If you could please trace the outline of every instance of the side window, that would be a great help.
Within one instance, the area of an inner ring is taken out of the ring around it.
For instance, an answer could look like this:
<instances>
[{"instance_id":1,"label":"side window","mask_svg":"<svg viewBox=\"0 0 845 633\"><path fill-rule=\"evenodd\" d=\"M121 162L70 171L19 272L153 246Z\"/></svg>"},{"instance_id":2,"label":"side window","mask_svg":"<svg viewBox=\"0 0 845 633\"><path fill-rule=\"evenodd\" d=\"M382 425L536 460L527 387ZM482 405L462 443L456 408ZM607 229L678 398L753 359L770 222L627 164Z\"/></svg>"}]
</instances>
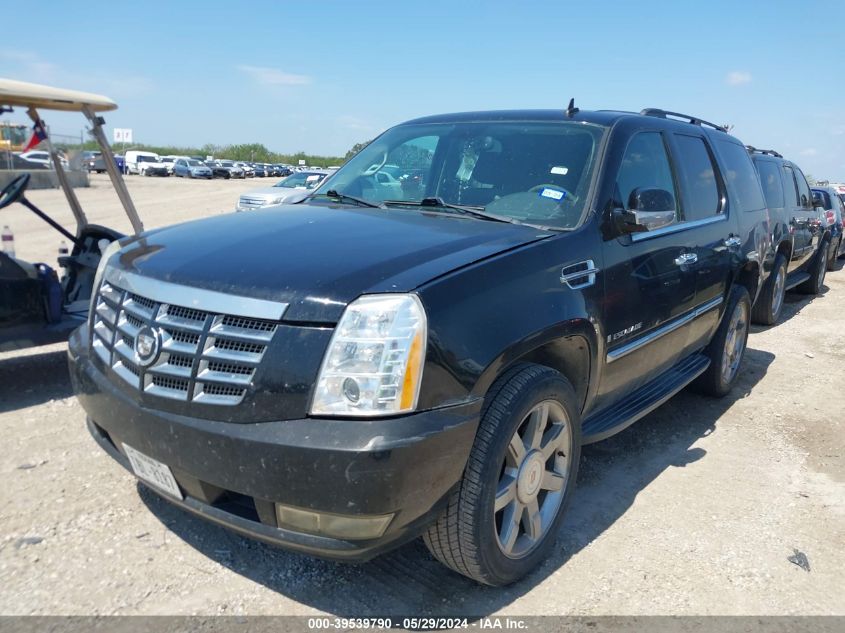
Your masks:
<instances>
[{"instance_id":1,"label":"side window","mask_svg":"<svg viewBox=\"0 0 845 633\"><path fill-rule=\"evenodd\" d=\"M800 206L796 181L792 168L788 166L784 165L783 169L784 171L784 188L786 200L786 204L789 206Z\"/></svg>"},{"instance_id":2,"label":"side window","mask_svg":"<svg viewBox=\"0 0 845 633\"><path fill-rule=\"evenodd\" d=\"M676 134L675 139L679 152L678 160L679 166L681 190L685 202L684 211L684 220L689 221L704 219L720 214L721 209L721 203L714 165L708 149L701 137Z\"/></svg>"},{"instance_id":3,"label":"side window","mask_svg":"<svg viewBox=\"0 0 845 633\"><path fill-rule=\"evenodd\" d=\"M659 211L673 211L677 222L678 216L677 194L668 157L663 139L659 132L640 132L633 136L626 149L617 177L617 186L623 206L627 209L633 208L632 193L638 190L655 189L668 193L671 199L667 198Z\"/></svg>"},{"instance_id":4,"label":"side window","mask_svg":"<svg viewBox=\"0 0 845 633\"><path fill-rule=\"evenodd\" d=\"M780 208L784 207L784 190L777 163L769 160L758 160L756 164L763 189L766 202L769 208Z\"/></svg>"},{"instance_id":5,"label":"side window","mask_svg":"<svg viewBox=\"0 0 845 633\"><path fill-rule=\"evenodd\" d=\"M800 205L806 208L813 209L812 198L808 184L804 175L796 165L794 168L796 182L798 189Z\"/></svg>"},{"instance_id":6,"label":"side window","mask_svg":"<svg viewBox=\"0 0 845 633\"><path fill-rule=\"evenodd\" d=\"M756 211L766 208L766 203L762 194L760 182L748 152L742 145L726 140L717 140L716 144L725 168L724 175L729 194L742 211Z\"/></svg>"}]
</instances>

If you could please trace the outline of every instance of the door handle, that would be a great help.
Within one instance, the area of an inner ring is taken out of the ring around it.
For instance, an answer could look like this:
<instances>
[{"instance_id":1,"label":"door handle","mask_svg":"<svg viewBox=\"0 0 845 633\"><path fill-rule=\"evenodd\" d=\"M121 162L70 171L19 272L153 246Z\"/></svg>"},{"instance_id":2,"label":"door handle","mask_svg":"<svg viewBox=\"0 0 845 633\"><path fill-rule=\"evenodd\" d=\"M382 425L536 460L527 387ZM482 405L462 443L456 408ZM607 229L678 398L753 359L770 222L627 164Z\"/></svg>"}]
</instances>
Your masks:
<instances>
[{"instance_id":1,"label":"door handle","mask_svg":"<svg viewBox=\"0 0 845 633\"><path fill-rule=\"evenodd\" d=\"M725 239L724 244L727 247L738 247L742 245L742 238L735 236L730 236L729 238Z\"/></svg>"},{"instance_id":2,"label":"door handle","mask_svg":"<svg viewBox=\"0 0 845 633\"><path fill-rule=\"evenodd\" d=\"M696 263L698 260L697 253L683 253L674 259L674 263L679 266Z\"/></svg>"}]
</instances>

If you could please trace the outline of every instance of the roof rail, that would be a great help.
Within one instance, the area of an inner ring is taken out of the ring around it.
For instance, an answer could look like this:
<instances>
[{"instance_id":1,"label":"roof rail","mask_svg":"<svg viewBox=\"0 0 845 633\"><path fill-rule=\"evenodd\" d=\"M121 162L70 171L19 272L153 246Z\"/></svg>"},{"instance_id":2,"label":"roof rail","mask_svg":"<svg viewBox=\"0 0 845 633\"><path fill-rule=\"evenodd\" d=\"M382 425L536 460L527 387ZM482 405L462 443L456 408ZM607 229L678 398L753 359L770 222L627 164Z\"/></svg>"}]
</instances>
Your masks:
<instances>
[{"instance_id":1,"label":"roof rail","mask_svg":"<svg viewBox=\"0 0 845 633\"><path fill-rule=\"evenodd\" d=\"M728 131L726 127L709 122L694 116L684 114L655 108L646 108L639 113L644 116L651 116L666 119L670 117L683 120L693 125L708 126L719 131L727 133Z\"/></svg>"},{"instance_id":2,"label":"roof rail","mask_svg":"<svg viewBox=\"0 0 845 633\"><path fill-rule=\"evenodd\" d=\"M774 150L768 149L759 149L754 147L750 145L746 145L746 149L751 153L756 153L773 156L779 158L783 158L783 156L779 153Z\"/></svg>"}]
</instances>

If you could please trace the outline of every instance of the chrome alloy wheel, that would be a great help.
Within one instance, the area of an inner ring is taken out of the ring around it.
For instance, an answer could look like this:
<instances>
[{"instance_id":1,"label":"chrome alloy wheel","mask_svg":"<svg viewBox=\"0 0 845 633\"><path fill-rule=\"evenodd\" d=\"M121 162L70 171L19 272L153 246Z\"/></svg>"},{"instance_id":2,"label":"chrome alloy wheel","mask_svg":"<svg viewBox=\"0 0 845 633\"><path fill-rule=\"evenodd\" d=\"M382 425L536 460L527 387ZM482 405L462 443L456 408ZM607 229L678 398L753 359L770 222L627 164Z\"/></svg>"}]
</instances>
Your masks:
<instances>
[{"instance_id":1,"label":"chrome alloy wheel","mask_svg":"<svg viewBox=\"0 0 845 633\"><path fill-rule=\"evenodd\" d=\"M774 283L772 305L772 315L778 315L781 309L784 300L785 292L785 269L781 265L778 270Z\"/></svg>"},{"instance_id":2,"label":"chrome alloy wheel","mask_svg":"<svg viewBox=\"0 0 845 633\"><path fill-rule=\"evenodd\" d=\"M568 483L569 460L572 453L572 434L568 417L562 406L553 399L536 404L517 428L509 443L502 467L494 504L494 517L497 541L502 553L511 558L523 558L543 540L558 513Z\"/></svg>"},{"instance_id":3,"label":"chrome alloy wheel","mask_svg":"<svg viewBox=\"0 0 845 633\"><path fill-rule=\"evenodd\" d=\"M730 383L734 378L741 362L746 342L746 335L749 322L746 303L740 301L734 308L725 342L722 364L722 378L726 384Z\"/></svg>"}]
</instances>

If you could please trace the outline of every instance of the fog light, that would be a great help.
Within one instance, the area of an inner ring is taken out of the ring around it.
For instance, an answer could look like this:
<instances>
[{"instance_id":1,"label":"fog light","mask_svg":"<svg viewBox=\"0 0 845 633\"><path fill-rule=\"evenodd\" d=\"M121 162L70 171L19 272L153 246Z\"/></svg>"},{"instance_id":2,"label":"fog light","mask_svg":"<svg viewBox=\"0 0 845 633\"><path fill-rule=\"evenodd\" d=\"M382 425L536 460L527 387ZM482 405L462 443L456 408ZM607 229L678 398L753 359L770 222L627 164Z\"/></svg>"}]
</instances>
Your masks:
<instances>
[{"instance_id":1,"label":"fog light","mask_svg":"<svg viewBox=\"0 0 845 633\"><path fill-rule=\"evenodd\" d=\"M324 536L347 539L364 539L377 538L383 535L394 514L372 516L360 515L340 515L318 512L276 504L276 511L279 527Z\"/></svg>"}]
</instances>

